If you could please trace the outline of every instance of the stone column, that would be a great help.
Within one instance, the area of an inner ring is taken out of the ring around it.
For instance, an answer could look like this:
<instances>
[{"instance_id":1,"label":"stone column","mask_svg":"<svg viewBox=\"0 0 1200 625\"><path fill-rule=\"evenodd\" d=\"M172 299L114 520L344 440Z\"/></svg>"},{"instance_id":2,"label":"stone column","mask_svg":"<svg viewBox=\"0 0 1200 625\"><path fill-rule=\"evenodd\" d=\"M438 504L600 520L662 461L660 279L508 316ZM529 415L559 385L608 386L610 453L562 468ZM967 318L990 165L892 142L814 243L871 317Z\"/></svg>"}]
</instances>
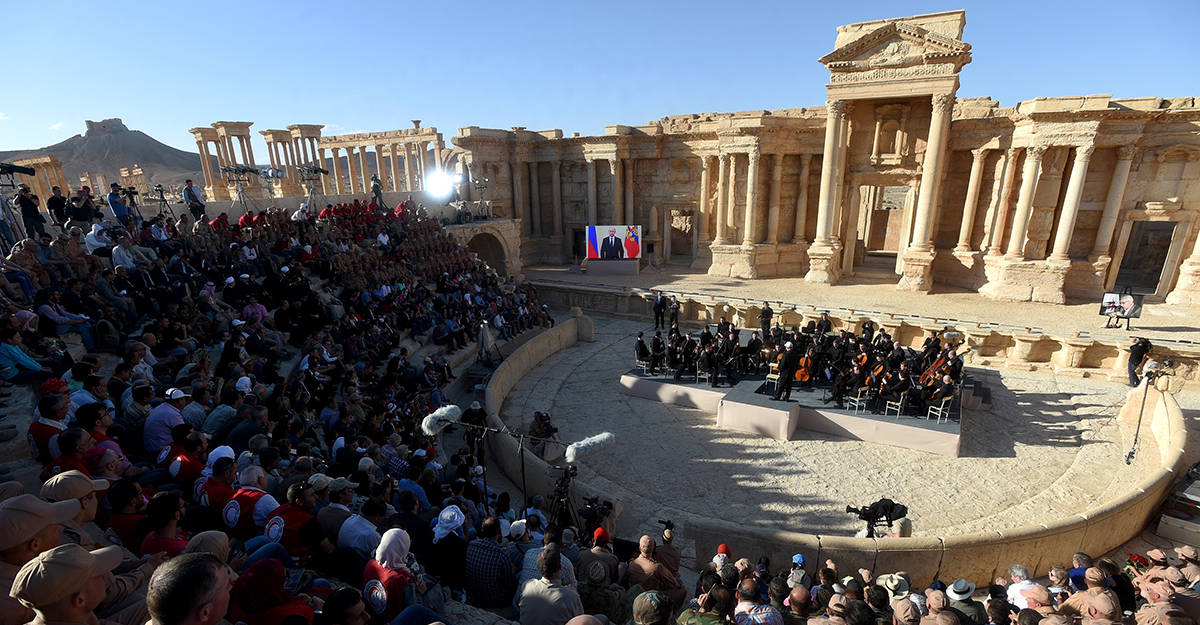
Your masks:
<instances>
[{"instance_id":1,"label":"stone column","mask_svg":"<svg viewBox=\"0 0 1200 625\"><path fill-rule=\"evenodd\" d=\"M743 247L752 247L757 241L757 226L758 212L757 208L758 202L758 172L760 157L760 150L756 149L748 153L748 166L746 200L746 205L744 217L744 229L742 243Z\"/></svg>"},{"instance_id":2,"label":"stone column","mask_svg":"<svg viewBox=\"0 0 1200 625\"><path fill-rule=\"evenodd\" d=\"M1180 273L1175 286L1166 298L1168 304L1193 304L1200 300L1200 233L1198 233L1195 240L1190 254L1180 267Z\"/></svg>"},{"instance_id":3,"label":"stone column","mask_svg":"<svg viewBox=\"0 0 1200 625\"><path fill-rule=\"evenodd\" d=\"M780 216L781 188L784 156L781 152L773 155L773 172L769 197L769 211L767 223L767 235L766 242L773 245L778 243L778 236Z\"/></svg>"},{"instance_id":4,"label":"stone column","mask_svg":"<svg viewBox=\"0 0 1200 625\"><path fill-rule=\"evenodd\" d=\"M1105 204L1092 249L1091 255L1094 259L1105 258L1112 260L1108 255L1111 241L1115 228L1131 167L1132 162L1137 150L1132 144L1118 148L1118 159L1110 183Z\"/></svg>"},{"instance_id":5,"label":"stone column","mask_svg":"<svg viewBox=\"0 0 1200 625\"><path fill-rule=\"evenodd\" d=\"M736 163L738 154L734 153L729 153L729 166L727 174L727 196L725 217L726 223L726 237L730 243L736 243L736 173L737 167Z\"/></svg>"},{"instance_id":6,"label":"stone column","mask_svg":"<svg viewBox=\"0 0 1200 625\"><path fill-rule=\"evenodd\" d=\"M636 222L636 212L634 204L634 183L635 159L630 158L624 160L625 171L623 189L624 187L624 200L625 222L633 226Z\"/></svg>"},{"instance_id":7,"label":"stone column","mask_svg":"<svg viewBox=\"0 0 1200 625\"><path fill-rule=\"evenodd\" d=\"M599 225L597 222L598 217L597 212L597 178L595 161L591 159L585 159L585 163L587 168L587 219L588 225Z\"/></svg>"},{"instance_id":8,"label":"stone column","mask_svg":"<svg viewBox=\"0 0 1200 625\"><path fill-rule=\"evenodd\" d=\"M340 195L345 193L342 172L340 153L340 148L336 147L330 147L333 166L334 178L336 193Z\"/></svg>"},{"instance_id":9,"label":"stone column","mask_svg":"<svg viewBox=\"0 0 1200 625\"><path fill-rule=\"evenodd\" d=\"M376 163L376 170L381 182L381 190L386 192L387 188L388 170L385 164L385 159L383 146L379 144L375 145Z\"/></svg>"},{"instance_id":10,"label":"stone column","mask_svg":"<svg viewBox=\"0 0 1200 625\"><path fill-rule=\"evenodd\" d=\"M252 147L249 136L244 136L242 139L244 143L244 147L246 154L247 162L246 164L251 167L256 167Z\"/></svg>"},{"instance_id":11,"label":"stone column","mask_svg":"<svg viewBox=\"0 0 1200 625\"><path fill-rule=\"evenodd\" d=\"M700 188L700 196L695 218L694 230L696 234L694 248L692 252L694 259L698 254L698 247L709 241L709 218L711 211L709 187L711 186L711 158L703 155Z\"/></svg>"},{"instance_id":12,"label":"stone column","mask_svg":"<svg viewBox=\"0 0 1200 625\"><path fill-rule=\"evenodd\" d=\"M326 159L324 148L318 147L314 149L316 150L318 162L318 166L329 171L329 165ZM328 181L329 177L328 175L319 175L322 191L325 194L330 194L331 187Z\"/></svg>"},{"instance_id":13,"label":"stone column","mask_svg":"<svg viewBox=\"0 0 1200 625\"><path fill-rule=\"evenodd\" d=\"M388 145L391 180L391 191L397 192L402 190L399 174L397 143L390 143ZM468 188L471 188L470 181L468 178Z\"/></svg>"},{"instance_id":14,"label":"stone column","mask_svg":"<svg viewBox=\"0 0 1200 625\"><path fill-rule=\"evenodd\" d=\"M726 243L727 234L726 215L728 211L726 188L728 184L729 155L723 153L718 156L719 161L717 195L717 205L715 218L716 230L715 235L712 241L712 245L722 245Z\"/></svg>"},{"instance_id":15,"label":"stone column","mask_svg":"<svg viewBox=\"0 0 1200 625\"><path fill-rule=\"evenodd\" d=\"M538 171L538 161L533 161L529 163L530 186L531 224L531 235L539 237L543 235L541 217L540 190Z\"/></svg>"},{"instance_id":16,"label":"stone column","mask_svg":"<svg viewBox=\"0 0 1200 625\"><path fill-rule=\"evenodd\" d=\"M511 164L513 175L514 217L521 219L521 234L526 237L530 236L532 224L529 213L529 205L527 199L527 183L526 178L527 170L526 163L514 160Z\"/></svg>"},{"instance_id":17,"label":"stone column","mask_svg":"<svg viewBox=\"0 0 1200 625\"><path fill-rule=\"evenodd\" d=\"M941 93L932 96L932 117L930 125L929 138L924 157L918 195L918 201L910 248L923 252L929 252L933 246L933 216L940 192L941 166L948 136L948 130L954 99L954 95Z\"/></svg>"},{"instance_id":18,"label":"stone column","mask_svg":"<svg viewBox=\"0 0 1200 625\"><path fill-rule=\"evenodd\" d=\"M1008 209L1010 203L1013 184L1015 179L1017 161L1021 148L1009 148L1005 153L1000 195L994 207L992 226L989 231L988 240L985 248L988 256L998 256L1002 254L1003 235L1006 229Z\"/></svg>"},{"instance_id":19,"label":"stone column","mask_svg":"<svg viewBox=\"0 0 1200 625\"><path fill-rule=\"evenodd\" d=\"M1015 260L1023 260L1025 239L1036 187L1041 171L1041 161L1047 146L1033 146L1026 148L1026 158L1022 174L1022 181L1018 196L1016 211L1014 215L1006 257Z\"/></svg>"},{"instance_id":20,"label":"stone column","mask_svg":"<svg viewBox=\"0 0 1200 625\"><path fill-rule=\"evenodd\" d=\"M197 139L198 152L200 156L202 167L202 172L205 178L205 186L211 187L215 178L212 168L211 157L207 149L206 142L201 139ZM62 186L64 194L70 193L70 186Z\"/></svg>"},{"instance_id":21,"label":"stone column","mask_svg":"<svg viewBox=\"0 0 1200 625\"><path fill-rule=\"evenodd\" d=\"M615 158L608 161L611 175L613 180L611 192L612 219L610 223L617 224L621 222L623 217L622 202L624 193L623 187L624 170L622 160Z\"/></svg>"},{"instance_id":22,"label":"stone column","mask_svg":"<svg viewBox=\"0 0 1200 625\"><path fill-rule=\"evenodd\" d=\"M1080 206L1082 193L1091 156L1095 149L1094 145L1076 147L1074 160L1064 199L1063 206L1057 226L1052 252L1048 259L1053 262L1070 262L1069 253L1070 241Z\"/></svg>"},{"instance_id":23,"label":"stone column","mask_svg":"<svg viewBox=\"0 0 1200 625\"><path fill-rule=\"evenodd\" d=\"M358 147L346 147L347 155L347 192L353 194L358 192L358 182L357 182L359 163L357 162L357 153Z\"/></svg>"},{"instance_id":24,"label":"stone column","mask_svg":"<svg viewBox=\"0 0 1200 625\"><path fill-rule=\"evenodd\" d=\"M411 144L407 142L403 144L405 153L404 163L405 167L405 173L406 191L412 192L414 189L414 168Z\"/></svg>"},{"instance_id":25,"label":"stone column","mask_svg":"<svg viewBox=\"0 0 1200 625\"><path fill-rule=\"evenodd\" d=\"M811 154L800 154L801 165L797 196L792 243L799 245L807 242L805 234L808 210L808 191L811 174Z\"/></svg>"},{"instance_id":26,"label":"stone column","mask_svg":"<svg viewBox=\"0 0 1200 625\"><path fill-rule=\"evenodd\" d=\"M936 254L933 243L934 227L934 217L939 200L943 158L945 154L954 96L946 92L932 95L932 114L929 133L929 139L924 156L911 239L911 243L902 255L903 263L901 278L896 287L900 290L927 292L932 286L932 263Z\"/></svg>"},{"instance_id":27,"label":"stone column","mask_svg":"<svg viewBox=\"0 0 1200 625\"><path fill-rule=\"evenodd\" d=\"M560 236L564 234L563 229L563 215L562 200L561 177L561 161L557 159L551 162L552 186L552 197L553 225L552 236Z\"/></svg>"},{"instance_id":28,"label":"stone column","mask_svg":"<svg viewBox=\"0 0 1200 625\"><path fill-rule=\"evenodd\" d=\"M984 163L988 150L984 148L972 149L973 157L966 197L964 202L962 218L958 242L954 252L968 253L971 251L971 240L980 189Z\"/></svg>"},{"instance_id":29,"label":"stone column","mask_svg":"<svg viewBox=\"0 0 1200 625\"><path fill-rule=\"evenodd\" d=\"M370 181L369 183L370 172L368 167L367 152L367 146L358 146L358 152L360 169L359 173L360 179L362 185L361 190L362 193L370 193Z\"/></svg>"},{"instance_id":30,"label":"stone column","mask_svg":"<svg viewBox=\"0 0 1200 625\"><path fill-rule=\"evenodd\" d=\"M835 170L841 158L842 143L839 139L840 131L844 117L844 100L830 100L827 104L827 115L818 206L818 212L815 237L816 247L823 248L828 247L830 243L831 224L834 205L834 195L839 184L834 179Z\"/></svg>"}]
</instances>

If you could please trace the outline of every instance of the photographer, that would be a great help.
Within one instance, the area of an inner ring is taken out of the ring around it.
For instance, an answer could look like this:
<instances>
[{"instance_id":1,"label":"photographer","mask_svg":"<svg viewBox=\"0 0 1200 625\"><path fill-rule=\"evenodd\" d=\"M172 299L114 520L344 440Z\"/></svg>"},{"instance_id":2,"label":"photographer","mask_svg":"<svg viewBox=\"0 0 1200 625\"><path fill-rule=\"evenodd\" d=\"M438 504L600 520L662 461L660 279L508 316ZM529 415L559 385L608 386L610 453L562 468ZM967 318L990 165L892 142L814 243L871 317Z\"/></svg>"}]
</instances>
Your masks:
<instances>
[{"instance_id":1,"label":"photographer","mask_svg":"<svg viewBox=\"0 0 1200 625\"><path fill-rule=\"evenodd\" d=\"M18 186L18 192L14 199L14 203L19 207L26 237L33 238L35 234L40 235L45 233L44 223L45 219L39 210L40 200L38 196L32 192L28 185L23 183Z\"/></svg>"},{"instance_id":2,"label":"photographer","mask_svg":"<svg viewBox=\"0 0 1200 625\"><path fill-rule=\"evenodd\" d=\"M122 196L129 197L129 190L122 189L118 183L112 183L110 186L110 192L107 196L107 201L114 218L124 226L128 227L130 210L128 205L123 201Z\"/></svg>"},{"instance_id":3,"label":"photographer","mask_svg":"<svg viewBox=\"0 0 1200 625\"><path fill-rule=\"evenodd\" d=\"M86 231L89 230L99 214L94 202L90 187L84 185L80 190L78 195L71 198L70 215L69 227L78 227Z\"/></svg>"},{"instance_id":4,"label":"photographer","mask_svg":"<svg viewBox=\"0 0 1200 625\"><path fill-rule=\"evenodd\" d=\"M67 229L66 222L68 221L67 204L67 199L62 193L62 189L58 186L51 187L52 195L46 202L47 209L54 223L65 232Z\"/></svg>"}]
</instances>

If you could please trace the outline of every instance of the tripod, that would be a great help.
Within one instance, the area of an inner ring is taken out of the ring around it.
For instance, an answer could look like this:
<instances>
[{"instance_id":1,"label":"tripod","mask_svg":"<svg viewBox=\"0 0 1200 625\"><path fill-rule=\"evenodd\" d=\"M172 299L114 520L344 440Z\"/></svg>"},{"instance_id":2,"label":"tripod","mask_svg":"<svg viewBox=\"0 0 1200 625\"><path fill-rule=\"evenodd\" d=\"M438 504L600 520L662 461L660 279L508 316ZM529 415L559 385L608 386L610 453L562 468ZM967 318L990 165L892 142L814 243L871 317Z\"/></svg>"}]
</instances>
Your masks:
<instances>
[{"instance_id":1,"label":"tripod","mask_svg":"<svg viewBox=\"0 0 1200 625\"><path fill-rule=\"evenodd\" d=\"M230 212L234 212L234 208L240 206L242 210L242 214L261 212L254 199L245 194L244 184L250 180L245 174L237 173L233 175L236 183L235 197L230 207Z\"/></svg>"},{"instance_id":2,"label":"tripod","mask_svg":"<svg viewBox=\"0 0 1200 625\"><path fill-rule=\"evenodd\" d=\"M555 486L555 491L552 498L548 517L550 524L560 527L572 527L579 528L583 527L575 507L571 504L570 495L571 480L575 473L575 467L552 467L552 469L562 471L562 475L558 479ZM564 514L567 522L561 522Z\"/></svg>"},{"instance_id":3,"label":"tripod","mask_svg":"<svg viewBox=\"0 0 1200 625\"><path fill-rule=\"evenodd\" d=\"M328 201L321 188L317 183L320 179L320 174L313 171L307 171L301 168L301 182L307 189L307 191L305 203L310 214L314 215L318 214L323 207Z\"/></svg>"},{"instance_id":4,"label":"tripod","mask_svg":"<svg viewBox=\"0 0 1200 625\"><path fill-rule=\"evenodd\" d=\"M6 256L17 241L25 238L22 226L15 217L8 195L17 186L13 174L9 173L4 175L4 178L0 178L0 243ZM15 233L19 238L14 237Z\"/></svg>"},{"instance_id":5,"label":"tripod","mask_svg":"<svg viewBox=\"0 0 1200 625\"><path fill-rule=\"evenodd\" d=\"M152 201L156 202L159 206L158 214L170 214L172 221L177 221L177 217L169 202L165 197L164 189L160 186L155 189L158 195L158 198L151 198Z\"/></svg>"}]
</instances>

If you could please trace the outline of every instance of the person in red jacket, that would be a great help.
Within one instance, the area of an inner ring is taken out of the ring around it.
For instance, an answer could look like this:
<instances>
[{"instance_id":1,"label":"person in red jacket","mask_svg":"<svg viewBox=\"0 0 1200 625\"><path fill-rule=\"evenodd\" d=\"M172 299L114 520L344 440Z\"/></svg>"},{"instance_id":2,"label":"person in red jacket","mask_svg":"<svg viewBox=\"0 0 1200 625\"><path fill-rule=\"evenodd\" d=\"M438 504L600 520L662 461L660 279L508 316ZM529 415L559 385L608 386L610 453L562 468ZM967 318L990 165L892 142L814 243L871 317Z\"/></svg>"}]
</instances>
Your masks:
<instances>
[{"instance_id":1,"label":"person in red jacket","mask_svg":"<svg viewBox=\"0 0 1200 625\"><path fill-rule=\"evenodd\" d=\"M85 453L94 446L95 442L91 435L81 428L71 427L63 431L58 437L58 446L61 454L45 466L40 477L43 482L53 476L65 471L76 470L90 477L91 473L83 459Z\"/></svg>"},{"instance_id":2,"label":"person in red jacket","mask_svg":"<svg viewBox=\"0 0 1200 625\"><path fill-rule=\"evenodd\" d=\"M221 457L213 465L213 474L204 481L197 503L207 506L212 509L220 512L232 498L235 492L232 486L236 473L236 461L230 457Z\"/></svg>"},{"instance_id":3,"label":"person in red jacket","mask_svg":"<svg viewBox=\"0 0 1200 625\"><path fill-rule=\"evenodd\" d=\"M33 421L28 428L27 435L31 456L38 462L43 464L47 463L59 455L57 438L66 428L65 421L69 405L67 397L56 394L42 396L39 400L38 405L39 418Z\"/></svg>"},{"instance_id":4,"label":"person in red jacket","mask_svg":"<svg viewBox=\"0 0 1200 625\"><path fill-rule=\"evenodd\" d=\"M324 606L321 599L304 595L292 595L285 588L286 572L282 563L275 559L264 559L255 563L238 578L231 591L230 616L232 622L243 622L249 625L278 625L293 617L298 617L308 624L313 623L314 611Z\"/></svg>"},{"instance_id":5,"label":"person in red jacket","mask_svg":"<svg viewBox=\"0 0 1200 625\"><path fill-rule=\"evenodd\" d=\"M175 451L170 458L167 468L175 483L187 493L193 493L195 481L201 477L206 465L201 459L207 447L207 440L201 432L192 431L182 440L178 446L173 446Z\"/></svg>"},{"instance_id":6,"label":"person in red jacket","mask_svg":"<svg viewBox=\"0 0 1200 625\"><path fill-rule=\"evenodd\" d=\"M140 554L144 556L165 551L171 558L182 553L187 546L191 535L178 529L187 505L177 491L166 491L155 494L146 507L150 529L140 544Z\"/></svg>"},{"instance_id":7,"label":"person in red jacket","mask_svg":"<svg viewBox=\"0 0 1200 625\"><path fill-rule=\"evenodd\" d=\"M266 492L268 481L265 471L259 465L249 465L240 472L238 479L241 486L221 510L222 519L233 535L244 540L257 535L260 529L264 528L268 517L279 505L272 495Z\"/></svg>"},{"instance_id":8,"label":"person in red jacket","mask_svg":"<svg viewBox=\"0 0 1200 625\"><path fill-rule=\"evenodd\" d=\"M135 548L141 544L142 535L140 526L147 518L146 509L147 503L141 486L135 480L123 479L112 483L106 496L106 500L110 505L112 510L104 536L114 544Z\"/></svg>"},{"instance_id":9,"label":"person in red jacket","mask_svg":"<svg viewBox=\"0 0 1200 625\"><path fill-rule=\"evenodd\" d=\"M316 506L317 499L314 487L306 482L299 482L291 485L287 492L287 502L277 508L268 516L264 534L270 540L283 546L297 561L300 566L305 567L315 547L319 547L321 542L328 542L317 518L308 511Z\"/></svg>"}]
</instances>

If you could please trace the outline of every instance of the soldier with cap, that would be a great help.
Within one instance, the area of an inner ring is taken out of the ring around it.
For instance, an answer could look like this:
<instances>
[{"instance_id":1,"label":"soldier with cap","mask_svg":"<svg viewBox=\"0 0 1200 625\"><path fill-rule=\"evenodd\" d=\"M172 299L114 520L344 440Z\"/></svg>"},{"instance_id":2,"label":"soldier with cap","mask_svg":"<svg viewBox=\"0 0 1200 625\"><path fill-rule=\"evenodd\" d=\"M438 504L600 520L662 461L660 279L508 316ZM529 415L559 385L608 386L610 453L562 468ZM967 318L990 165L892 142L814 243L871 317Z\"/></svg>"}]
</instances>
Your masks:
<instances>
[{"instance_id":1,"label":"soldier with cap","mask_svg":"<svg viewBox=\"0 0 1200 625\"><path fill-rule=\"evenodd\" d=\"M342 525L352 514L348 506L353 502L355 490L359 485L343 477L339 477L331 481L329 488L329 504L321 508L317 515L318 521L332 542L336 542Z\"/></svg>"},{"instance_id":2,"label":"soldier with cap","mask_svg":"<svg viewBox=\"0 0 1200 625\"><path fill-rule=\"evenodd\" d=\"M43 552L60 544L63 523L78 515L80 504L75 500L53 503L45 502L30 494L22 494L0 502L0 589L11 588L20 568ZM4 592L0 592L0 625L21 625L33 619L35 615L32 610Z\"/></svg>"},{"instance_id":3,"label":"soldier with cap","mask_svg":"<svg viewBox=\"0 0 1200 625\"><path fill-rule=\"evenodd\" d=\"M1086 590L1074 594L1067 598L1059 607L1059 612L1069 616L1078 615L1086 619L1120 620L1121 612L1119 599L1113 591L1108 588L1107 579L1102 570L1097 567L1090 567L1085 570L1084 575ZM1096 611L1097 616L1091 616L1090 611Z\"/></svg>"},{"instance_id":4,"label":"soldier with cap","mask_svg":"<svg viewBox=\"0 0 1200 625\"><path fill-rule=\"evenodd\" d=\"M1144 581L1140 587L1140 595L1148 602L1135 613L1134 617L1136 625L1173 625L1192 621L1183 610L1173 602L1174 592L1169 583L1163 580L1156 581Z\"/></svg>"},{"instance_id":5,"label":"soldier with cap","mask_svg":"<svg viewBox=\"0 0 1200 625\"><path fill-rule=\"evenodd\" d=\"M129 625L142 625L148 618L144 603L144 592L148 579L156 567L167 560L167 553L160 552L140 559L123 547L115 546L116 552L121 557L112 575L105 574L105 596L102 602L93 608L101 617L110 618ZM94 480L76 471L67 471L53 477L44 484L41 491L42 498L54 502L76 501L81 505L75 517L63 522L62 542L77 544L89 551L112 546L98 541L84 526L94 521L98 504L97 492L108 489L107 480Z\"/></svg>"},{"instance_id":6,"label":"soldier with cap","mask_svg":"<svg viewBox=\"0 0 1200 625\"><path fill-rule=\"evenodd\" d=\"M1191 619L1196 620L1200 619L1200 593L1190 588L1189 584L1182 571L1175 567L1169 567L1164 576L1164 580L1169 583L1174 593L1172 602L1179 606Z\"/></svg>"},{"instance_id":7,"label":"soldier with cap","mask_svg":"<svg viewBox=\"0 0 1200 625\"><path fill-rule=\"evenodd\" d=\"M1020 591L1021 595L1026 599L1028 608L1036 611L1045 617L1053 615L1057 613L1052 596L1047 588L1039 583Z\"/></svg>"},{"instance_id":8,"label":"soldier with cap","mask_svg":"<svg viewBox=\"0 0 1200 625\"><path fill-rule=\"evenodd\" d=\"M1145 556L1150 561L1150 567L1132 579L1134 586L1140 589L1144 584L1156 578L1162 579L1169 565L1166 555L1161 549L1153 549L1146 552Z\"/></svg>"},{"instance_id":9,"label":"soldier with cap","mask_svg":"<svg viewBox=\"0 0 1200 625\"><path fill-rule=\"evenodd\" d=\"M1179 547L1175 547L1174 551L1181 560L1179 568L1190 584L1196 584L1200 579L1200 554L1195 547L1188 545Z\"/></svg>"},{"instance_id":10,"label":"soldier with cap","mask_svg":"<svg viewBox=\"0 0 1200 625\"><path fill-rule=\"evenodd\" d=\"M620 563L618 558L612 551L610 545L611 538L607 530L602 527L597 527L593 533L593 547L580 553L578 567L580 571L587 571L592 562L601 562L606 572L606 578L608 582L614 582L620 579L619 571Z\"/></svg>"},{"instance_id":11,"label":"soldier with cap","mask_svg":"<svg viewBox=\"0 0 1200 625\"><path fill-rule=\"evenodd\" d=\"M75 544L61 545L42 553L22 566L15 577L10 595L36 612L33 625L56 624L94 625L101 622L93 612L106 598L105 587L106 576L121 562L120 549L108 547L90 552Z\"/></svg>"}]
</instances>

